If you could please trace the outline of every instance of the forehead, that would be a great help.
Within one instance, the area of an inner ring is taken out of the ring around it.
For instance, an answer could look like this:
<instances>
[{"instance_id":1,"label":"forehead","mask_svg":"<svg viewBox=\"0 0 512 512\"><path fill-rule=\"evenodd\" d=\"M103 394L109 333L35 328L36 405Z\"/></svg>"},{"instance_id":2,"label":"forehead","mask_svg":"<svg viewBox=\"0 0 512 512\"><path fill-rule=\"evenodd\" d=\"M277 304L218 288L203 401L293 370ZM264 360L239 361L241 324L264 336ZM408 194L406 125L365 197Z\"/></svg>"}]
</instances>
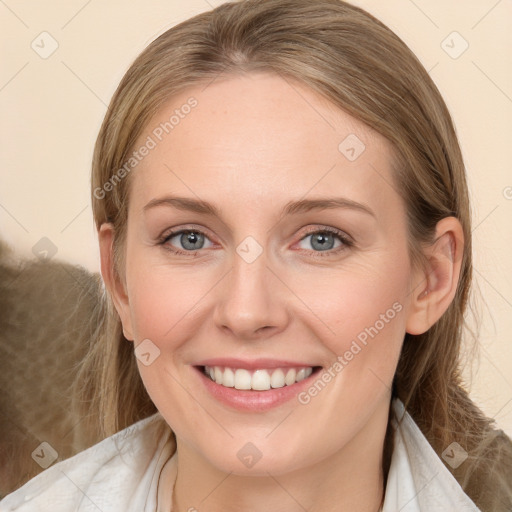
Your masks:
<instances>
[{"instance_id":1,"label":"forehead","mask_svg":"<svg viewBox=\"0 0 512 512\"><path fill-rule=\"evenodd\" d=\"M291 80L267 72L226 77L187 90L171 98L148 124L135 147L139 147L150 139L152 148L138 165L132 179L133 200L146 202L165 192L199 196L212 202L219 200L244 203L248 209L253 205L278 206L290 198L298 198L310 193L314 195L339 193L356 200L365 200L374 195L374 200L389 201L396 195L392 185L392 149L384 138L307 87Z\"/></svg>"}]
</instances>

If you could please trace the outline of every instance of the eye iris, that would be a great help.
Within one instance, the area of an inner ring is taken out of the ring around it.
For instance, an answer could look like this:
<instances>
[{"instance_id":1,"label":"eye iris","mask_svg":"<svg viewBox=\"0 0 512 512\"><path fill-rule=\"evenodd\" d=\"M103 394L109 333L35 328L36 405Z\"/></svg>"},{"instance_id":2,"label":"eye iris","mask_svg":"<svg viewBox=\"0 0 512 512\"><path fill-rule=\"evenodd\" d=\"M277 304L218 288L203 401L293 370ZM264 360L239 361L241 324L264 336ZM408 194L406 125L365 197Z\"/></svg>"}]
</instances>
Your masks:
<instances>
[{"instance_id":1,"label":"eye iris","mask_svg":"<svg viewBox=\"0 0 512 512\"><path fill-rule=\"evenodd\" d=\"M193 245L199 242L204 242L204 237L201 233L191 232L185 232L181 235L180 240L181 243L184 248L194 250L201 248Z\"/></svg>"},{"instance_id":2,"label":"eye iris","mask_svg":"<svg viewBox=\"0 0 512 512\"><path fill-rule=\"evenodd\" d=\"M334 245L334 238L333 234L329 233L317 233L312 235L312 247L321 251L332 249Z\"/></svg>"},{"instance_id":3,"label":"eye iris","mask_svg":"<svg viewBox=\"0 0 512 512\"><path fill-rule=\"evenodd\" d=\"M324 251L332 249L334 246L334 235L328 232L318 232L310 235L312 239L311 244L313 248L320 251ZM180 242L185 249L194 250L200 249L204 243L204 235L200 233L192 231L186 231L181 234L180 238Z\"/></svg>"}]
</instances>

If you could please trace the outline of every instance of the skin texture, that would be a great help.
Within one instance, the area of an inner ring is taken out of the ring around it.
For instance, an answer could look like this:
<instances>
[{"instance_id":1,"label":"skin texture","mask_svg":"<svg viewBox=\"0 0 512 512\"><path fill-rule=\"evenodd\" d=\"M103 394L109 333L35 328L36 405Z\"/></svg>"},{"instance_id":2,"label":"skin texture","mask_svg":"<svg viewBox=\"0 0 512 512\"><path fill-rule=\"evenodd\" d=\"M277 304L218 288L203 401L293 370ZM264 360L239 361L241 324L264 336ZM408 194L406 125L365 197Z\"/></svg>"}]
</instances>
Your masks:
<instances>
[{"instance_id":1,"label":"skin texture","mask_svg":"<svg viewBox=\"0 0 512 512\"><path fill-rule=\"evenodd\" d=\"M193 95L199 104L147 155L132 175L124 265L118 276L112 269L112 225L104 224L99 231L103 275L122 320L125 336L137 345L148 338L161 352L151 365L137 364L150 396L177 436L178 471L173 510L229 511L234 510L326 511L337 510L377 511L383 494L382 452L390 398L390 388L405 333L418 334L428 329L446 310L455 293L462 251L462 231L456 218L446 218L438 224L436 245L424 248L430 264L428 270L412 269L407 248L407 231L405 207L393 184L392 150L385 139L305 87L271 74L261 73L222 78L172 98L139 138L142 144L151 130ZM327 368L350 348L352 342L364 329L374 325L395 304L401 309L306 406L294 399L267 412L241 412L222 404L207 394L193 365L206 358L223 357L290 359ZM282 216L282 208L290 201L336 196L368 206L374 215L350 208L326 208ZM218 208L220 217L176 209L165 204L143 210L150 201L172 194L210 202ZM170 248L185 250L179 235L159 246L159 239L172 229L197 229L206 235L202 248L183 255L172 254ZM353 245L345 245L335 237L328 251L320 251L311 234L332 227L349 237ZM264 249L261 255L250 264L237 254L236 247L249 235ZM356 134L367 148L352 162L337 147L350 134ZM253 443L263 456L252 468L245 467L236 455L247 442Z\"/></svg>"}]
</instances>

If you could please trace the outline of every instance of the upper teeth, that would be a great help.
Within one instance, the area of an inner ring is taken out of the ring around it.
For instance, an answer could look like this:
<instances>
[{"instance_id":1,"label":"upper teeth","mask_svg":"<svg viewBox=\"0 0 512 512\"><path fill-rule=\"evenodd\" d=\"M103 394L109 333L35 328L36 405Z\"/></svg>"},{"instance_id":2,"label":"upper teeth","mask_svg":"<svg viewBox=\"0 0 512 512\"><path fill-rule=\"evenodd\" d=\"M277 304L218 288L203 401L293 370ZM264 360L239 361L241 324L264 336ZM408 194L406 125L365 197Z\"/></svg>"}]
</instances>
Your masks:
<instances>
[{"instance_id":1,"label":"upper teeth","mask_svg":"<svg viewBox=\"0 0 512 512\"><path fill-rule=\"evenodd\" d=\"M233 387L240 390L268 390L271 388L280 388L286 385L291 385L302 380L311 375L313 367L289 368L284 369L278 368L269 370L265 369L259 369L251 371L244 369L231 369L233 368L215 366L213 367L205 366L205 374L218 384L228 387Z\"/></svg>"}]
</instances>

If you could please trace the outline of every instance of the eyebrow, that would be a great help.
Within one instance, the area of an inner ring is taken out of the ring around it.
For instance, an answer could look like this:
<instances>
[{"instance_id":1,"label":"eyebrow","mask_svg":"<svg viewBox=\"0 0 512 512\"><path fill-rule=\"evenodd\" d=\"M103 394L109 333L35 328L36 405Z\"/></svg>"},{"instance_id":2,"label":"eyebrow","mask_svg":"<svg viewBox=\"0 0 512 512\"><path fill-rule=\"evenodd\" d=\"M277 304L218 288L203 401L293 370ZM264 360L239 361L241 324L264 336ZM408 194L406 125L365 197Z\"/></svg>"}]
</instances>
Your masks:
<instances>
[{"instance_id":1,"label":"eyebrow","mask_svg":"<svg viewBox=\"0 0 512 512\"><path fill-rule=\"evenodd\" d=\"M313 210L330 209L338 208L355 210L376 217L375 213L366 205L354 201L346 198L334 197L328 197L316 199L303 199L287 203L282 210L282 215L289 215L293 214L306 213ZM201 200L192 198L172 196L165 196L165 197L153 199L144 206L143 211L162 206L174 207L178 209L207 215L221 217L220 212L218 208L211 203Z\"/></svg>"}]
</instances>

